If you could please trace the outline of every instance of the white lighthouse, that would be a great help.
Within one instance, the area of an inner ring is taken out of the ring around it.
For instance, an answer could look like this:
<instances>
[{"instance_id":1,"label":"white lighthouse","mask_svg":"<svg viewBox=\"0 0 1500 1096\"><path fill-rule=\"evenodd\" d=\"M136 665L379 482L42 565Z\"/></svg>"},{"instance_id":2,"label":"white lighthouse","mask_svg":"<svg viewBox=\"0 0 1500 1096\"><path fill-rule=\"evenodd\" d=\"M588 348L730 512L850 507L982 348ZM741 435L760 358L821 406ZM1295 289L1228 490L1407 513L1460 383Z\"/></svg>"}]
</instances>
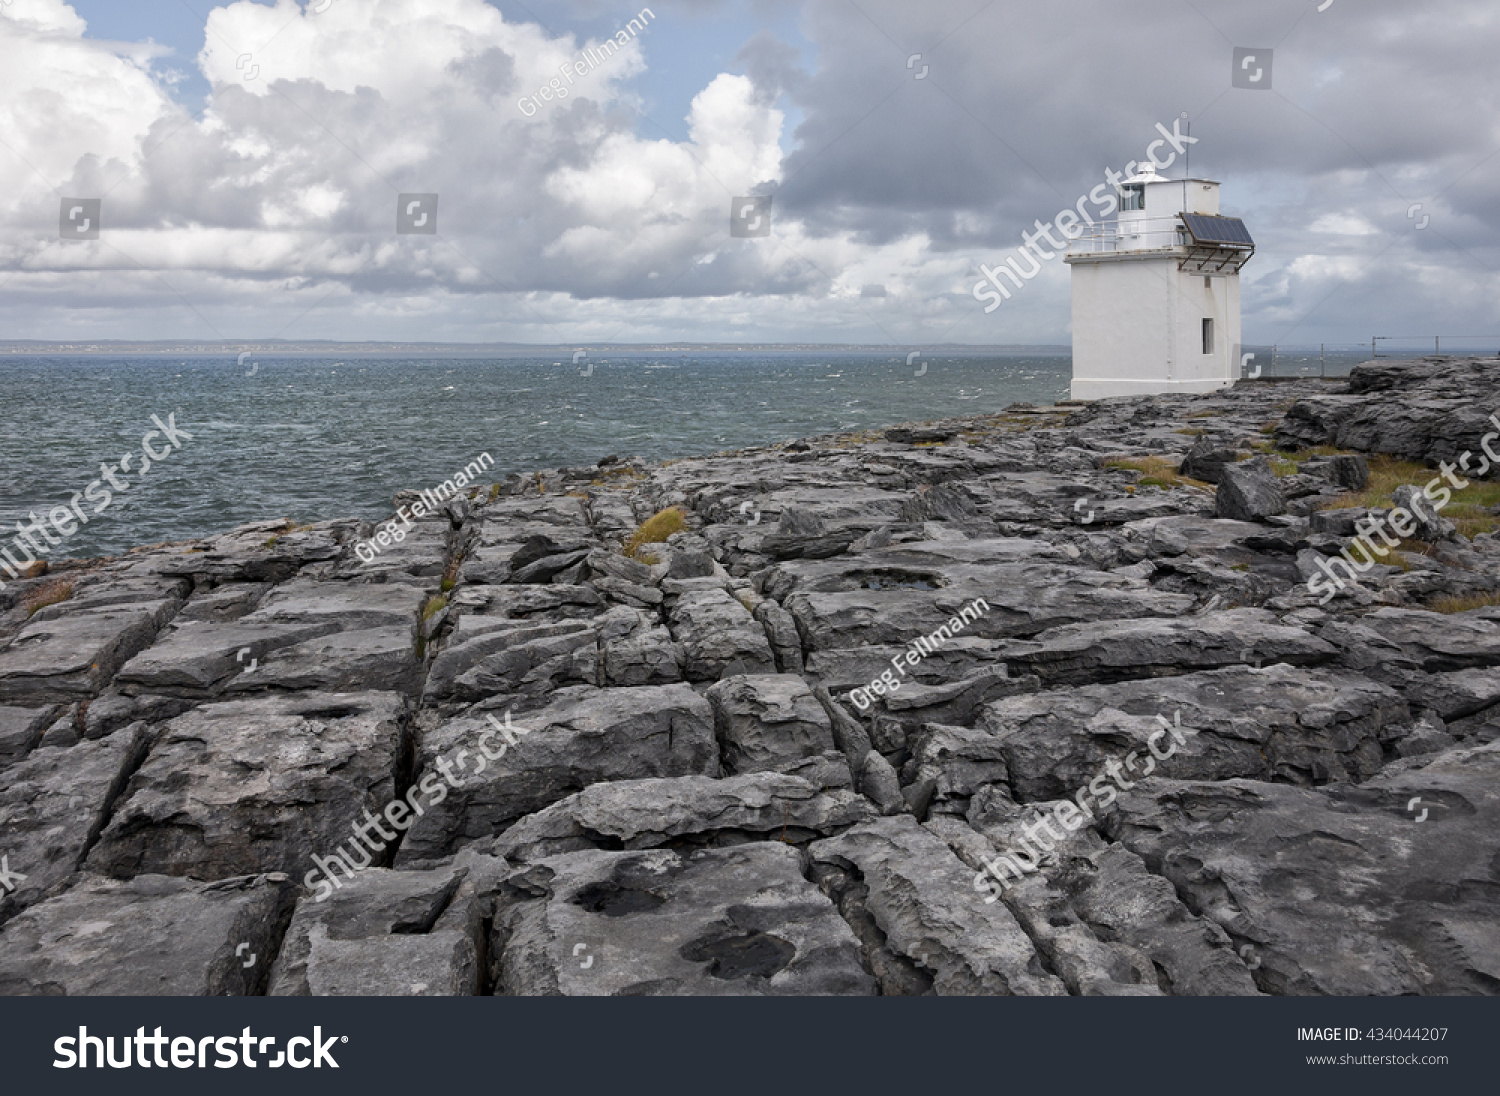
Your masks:
<instances>
[{"instance_id":1,"label":"white lighthouse","mask_svg":"<svg viewBox=\"0 0 1500 1096\"><path fill-rule=\"evenodd\" d=\"M1148 162L1120 184L1120 207L1115 221L1096 224L1071 244L1065 260L1071 267L1073 376L1070 395L1076 399L1174 392L1201 393L1229 385L1238 377L1239 363L1235 356L1241 338L1239 272L1255 248L1242 220L1219 215L1218 182L1199 179L1166 180Z\"/></svg>"}]
</instances>

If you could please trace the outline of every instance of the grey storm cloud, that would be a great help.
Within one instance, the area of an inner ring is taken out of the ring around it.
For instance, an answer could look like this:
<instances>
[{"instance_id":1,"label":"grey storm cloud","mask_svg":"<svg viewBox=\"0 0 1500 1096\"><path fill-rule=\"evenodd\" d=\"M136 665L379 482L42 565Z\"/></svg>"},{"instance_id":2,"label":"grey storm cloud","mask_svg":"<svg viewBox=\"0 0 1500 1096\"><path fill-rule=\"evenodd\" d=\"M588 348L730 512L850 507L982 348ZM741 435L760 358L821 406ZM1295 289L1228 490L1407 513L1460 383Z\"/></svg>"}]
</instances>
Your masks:
<instances>
[{"instance_id":1,"label":"grey storm cloud","mask_svg":"<svg viewBox=\"0 0 1500 1096\"><path fill-rule=\"evenodd\" d=\"M290 0L213 8L198 61L213 90L200 116L175 103L152 47L92 42L63 0L0 8L0 90L12 107L0 120L0 310L18 332L49 338L70 325L137 336L155 319L174 337L199 320L239 334L296 320L301 334L463 337L535 339L721 337L725 324L755 339L1062 341L1067 323L1067 269L1059 262L991 318L967 296L976 271L1134 159L1185 111L1192 123L1192 173L1223 180L1225 206L1248 219L1259 249L1243 280L1247 335L1312 340L1381 323L1500 328L1496 157L1499 25L1485 0L1416 5L1389 0L1299 0L1033 4L979 0L809 0L795 8L799 42L766 28L751 33L691 101L687 141L665 138L643 119L637 83L648 61L636 44L572 77L558 74L601 43L532 22L509 22L483 0L375 0L314 15ZM57 243L58 196L103 196L103 236L95 243ZM440 193L437 236L395 234L397 193ZM693 24L730 11L727 2L666 0L642 38L672 19L678 49ZM759 240L730 235L731 199L771 194L773 234ZM1269 89L1232 87L1235 47L1273 51ZM673 51L659 48L648 63L670 68ZM579 15L613 17L616 8L593 4Z\"/></svg>"}]
</instances>

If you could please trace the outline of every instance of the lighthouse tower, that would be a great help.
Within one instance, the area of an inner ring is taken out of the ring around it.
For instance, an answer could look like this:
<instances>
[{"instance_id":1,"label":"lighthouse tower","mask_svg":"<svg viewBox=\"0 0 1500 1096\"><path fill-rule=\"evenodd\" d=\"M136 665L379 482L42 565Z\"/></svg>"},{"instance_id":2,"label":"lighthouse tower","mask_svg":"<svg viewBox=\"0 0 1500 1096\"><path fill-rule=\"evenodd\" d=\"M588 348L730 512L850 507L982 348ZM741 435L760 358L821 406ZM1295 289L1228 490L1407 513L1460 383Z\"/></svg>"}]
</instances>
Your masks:
<instances>
[{"instance_id":1,"label":"lighthouse tower","mask_svg":"<svg viewBox=\"0 0 1500 1096\"><path fill-rule=\"evenodd\" d=\"M1095 225L1072 243L1064 261L1071 266L1073 379L1070 394L1076 399L1175 392L1202 393L1229 385L1240 375L1236 355L1241 337L1239 272L1255 248L1242 220L1219 215L1218 182L1199 179L1165 179L1148 162L1119 184L1120 204L1116 220Z\"/></svg>"}]
</instances>

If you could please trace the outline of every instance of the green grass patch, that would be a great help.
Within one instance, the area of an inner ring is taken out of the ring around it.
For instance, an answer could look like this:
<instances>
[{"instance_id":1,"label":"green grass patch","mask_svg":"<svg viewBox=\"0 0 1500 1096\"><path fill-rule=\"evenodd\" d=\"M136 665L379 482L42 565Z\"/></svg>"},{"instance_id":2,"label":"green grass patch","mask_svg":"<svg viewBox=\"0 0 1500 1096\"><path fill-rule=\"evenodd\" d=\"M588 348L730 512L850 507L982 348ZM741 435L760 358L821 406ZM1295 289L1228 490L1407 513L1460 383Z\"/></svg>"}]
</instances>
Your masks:
<instances>
[{"instance_id":1,"label":"green grass patch","mask_svg":"<svg viewBox=\"0 0 1500 1096\"><path fill-rule=\"evenodd\" d=\"M646 520L638 528L626 541L623 547L624 555L638 559L640 550L644 545L664 542L672 535L686 528L686 513L679 507L674 506L661 511Z\"/></svg>"},{"instance_id":2,"label":"green grass patch","mask_svg":"<svg viewBox=\"0 0 1500 1096\"><path fill-rule=\"evenodd\" d=\"M1303 449L1281 451L1287 459L1300 463L1316 457L1327 457L1345 455L1361 455L1349 450L1343 450L1333 446L1322 445Z\"/></svg>"},{"instance_id":3,"label":"green grass patch","mask_svg":"<svg viewBox=\"0 0 1500 1096\"><path fill-rule=\"evenodd\" d=\"M1138 486L1155 486L1169 489L1185 487L1200 487L1211 488L1211 484L1178 474L1179 461L1161 455L1152 455L1138 458L1111 458L1105 462L1105 467L1142 472L1142 477L1138 482Z\"/></svg>"},{"instance_id":4,"label":"green grass patch","mask_svg":"<svg viewBox=\"0 0 1500 1096\"><path fill-rule=\"evenodd\" d=\"M1364 491L1341 494L1320 505L1319 509L1335 509L1361 507L1381 509L1394 506L1392 494L1396 488L1407 484L1420 488L1431 481L1439 473L1423 464L1382 455L1369 458L1370 478ZM1459 533L1470 540L1479 535L1500 530L1500 520L1491 510L1500 504L1500 482L1469 479L1469 487L1461 489L1450 488L1452 501L1439 512L1441 516L1453 522Z\"/></svg>"},{"instance_id":5,"label":"green grass patch","mask_svg":"<svg viewBox=\"0 0 1500 1096\"><path fill-rule=\"evenodd\" d=\"M1427 606L1435 612L1446 614L1458 613L1480 608L1500 605L1500 593L1495 592L1464 597L1443 597L1435 599Z\"/></svg>"}]
</instances>

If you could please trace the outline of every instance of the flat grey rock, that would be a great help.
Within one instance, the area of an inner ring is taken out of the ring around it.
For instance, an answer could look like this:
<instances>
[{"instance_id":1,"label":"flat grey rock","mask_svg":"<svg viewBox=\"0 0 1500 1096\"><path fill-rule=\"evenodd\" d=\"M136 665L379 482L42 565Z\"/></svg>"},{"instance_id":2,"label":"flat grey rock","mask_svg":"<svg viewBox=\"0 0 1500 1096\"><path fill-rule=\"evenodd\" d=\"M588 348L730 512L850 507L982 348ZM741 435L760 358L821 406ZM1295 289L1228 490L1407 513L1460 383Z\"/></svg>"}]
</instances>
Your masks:
<instances>
[{"instance_id":1,"label":"flat grey rock","mask_svg":"<svg viewBox=\"0 0 1500 1096\"><path fill-rule=\"evenodd\" d=\"M208 703L168 722L157 731L148 756L131 778L88 860L91 869L120 878L151 872L214 879L255 872L280 871L301 879L313 866L313 858L353 841L352 828L368 812L382 812L396 795L395 774L404 734L402 701L395 693L313 694Z\"/></svg>"},{"instance_id":2,"label":"flat grey rock","mask_svg":"<svg viewBox=\"0 0 1500 1096\"><path fill-rule=\"evenodd\" d=\"M87 875L65 893L36 906L9 921L0 932L0 995L54 996L244 996L264 993L270 963L292 911L295 887L285 875L256 875L205 883L174 877L145 874L123 881Z\"/></svg>"},{"instance_id":3,"label":"flat grey rock","mask_svg":"<svg viewBox=\"0 0 1500 1096\"><path fill-rule=\"evenodd\" d=\"M774 842L680 853L665 849L633 852L583 851L547 858L511 876L506 887L518 897L496 920L501 989L505 994L586 996L870 995L875 982L860 966L857 940L828 899L803 878L796 849Z\"/></svg>"},{"instance_id":4,"label":"flat grey rock","mask_svg":"<svg viewBox=\"0 0 1500 1096\"><path fill-rule=\"evenodd\" d=\"M192 619L173 624L158 641L123 667L118 681L136 689L189 697L210 697L224 693L293 689L340 691L411 687L416 681L417 664L413 644L416 617L424 596L411 585L334 582L294 579L265 594L252 611L226 622Z\"/></svg>"},{"instance_id":5,"label":"flat grey rock","mask_svg":"<svg viewBox=\"0 0 1500 1096\"><path fill-rule=\"evenodd\" d=\"M784 840L799 844L876 816L866 799L846 789L825 789L798 776L758 772L718 779L702 776L613 781L595 784L517 822L493 843L493 852L512 861L531 861L560 853L595 847L647 848L687 841Z\"/></svg>"},{"instance_id":6,"label":"flat grey rock","mask_svg":"<svg viewBox=\"0 0 1500 1096\"><path fill-rule=\"evenodd\" d=\"M298 903L271 973L269 994L275 996L470 996L479 991L483 903L475 886L488 893L507 869L503 861L475 862L426 871L395 871L371 867L320 900L306 896Z\"/></svg>"},{"instance_id":7,"label":"flat grey rock","mask_svg":"<svg viewBox=\"0 0 1500 1096\"><path fill-rule=\"evenodd\" d=\"M1399 651L1406 661L1432 673L1457 671L1461 669L1500 666L1500 624L1477 613L1442 614L1428 611L1389 607L1380 607L1360 618L1359 624L1363 631L1377 636L1382 647Z\"/></svg>"},{"instance_id":8,"label":"flat grey rock","mask_svg":"<svg viewBox=\"0 0 1500 1096\"><path fill-rule=\"evenodd\" d=\"M684 684L623 689L577 689L558 696L549 707L521 714L513 723L523 729L509 746L485 713L475 711L442 724L424 737L417 755L416 772L436 778L440 759L460 775L408 830L397 857L397 866L445 857L473 840L497 836L520 818L601 781L694 775L719 776L720 762L710 705Z\"/></svg>"},{"instance_id":9,"label":"flat grey rock","mask_svg":"<svg viewBox=\"0 0 1500 1096\"><path fill-rule=\"evenodd\" d=\"M1305 784L1363 780L1377 773L1384 762L1382 743L1414 719L1400 693L1356 674L1275 664L1260 669L1243 666L1144 681L1068 688L996 701L986 707L980 725L995 736L1013 791L1024 800L1070 798L1102 773L1110 760L1120 766L1120 782L1155 772L1175 778L1227 780L1238 777Z\"/></svg>"},{"instance_id":10,"label":"flat grey rock","mask_svg":"<svg viewBox=\"0 0 1500 1096\"><path fill-rule=\"evenodd\" d=\"M1288 995L1490 994L1500 969L1487 883L1500 841L1500 743L1413 759L1422 764L1354 786L1309 789L1239 780L1205 783L1154 780L1128 793L1114 829L1118 839L1175 887L1195 912L1216 922L1261 959L1255 979L1270 992Z\"/></svg>"},{"instance_id":11,"label":"flat grey rock","mask_svg":"<svg viewBox=\"0 0 1500 1096\"><path fill-rule=\"evenodd\" d=\"M904 646L946 628L950 634L985 639L1032 635L1068 623L1157 615L1172 616L1185 612L1194 605L1190 597L1154 591L1140 579L1050 564L999 564L950 567L944 587L928 590L900 586L827 593L797 590L786 599L785 606L795 619L809 651L856 647L869 643ZM978 618L962 621L960 613L968 607ZM989 609L973 604L981 598Z\"/></svg>"},{"instance_id":12,"label":"flat grey rock","mask_svg":"<svg viewBox=\"0 0 1500 1096\"><path fill-rule=\"evenodd\" d=\"M714 710L715 727L726 773L739 774L760 771L783 771L809 757L835 749L829 718L801 676L792 674L750 674L723 679L704 693Z\"/></svg>"},{"instance_id":13,"label":"flat grey rock","mask_svg":"<svg viewBox=\"0 0 1500 1096\"><path fill-rule=\"evenodd\" d=\"M1029 938L1004 906L986 906L971 886L972 874L939 838L922 829L910 816L900 815L858 826L837 837L814 843L809 851L815 865L827 865L835 889L855 870L868 891L862 902L885 937L885 948L920 968L931 980L931 991L939 995L1064 995L1064 985L1045 969Z\"/></svg>"},{"instance_id":14,"label":"flat grey rock","mask_svg":"<svg viewBox=\"0 0 1500 1096\"><path fill-rule=\"evenodd\" d=\"M1335 646L1300 628L1283 625L1268 610L1232 609L1179 619L1153 618L1067 626L1051 630L1032 640L1012 640L1003 653L1013 673L1034 672L1048 685L1162 676L1183 671L1215 668L1258 661L1310 666L1330 660L1337 652Z\"/></svg>"},{"instance_id":15,"label":"flat grey rock","mask_svg":"<svg viewBox=\"0 0 1500 1096\"><path fill-rule=\"evenodd\" d=\"M0 851L7 869L22 876L0 900L0 919L51 894L66 884L82 862L113 809L127 779L145 754L150 739L143 725L136 725L96 742L82 742L67 748L42 747L5 771L5 779L0 788Z\"/></svg>"},{"instance_id":16,"label":"flat grey rock","mask_svg":"<svg viewBox=\"0 0 1500 1096\"><path fill-rule=\"evenodd\" d=\"M29 622L0 653L0 702L34 704L72 701L98 693L121 666L148 644L180 604L174 597L150 602L77 611Z\"/></svg>"}]
</instances>

